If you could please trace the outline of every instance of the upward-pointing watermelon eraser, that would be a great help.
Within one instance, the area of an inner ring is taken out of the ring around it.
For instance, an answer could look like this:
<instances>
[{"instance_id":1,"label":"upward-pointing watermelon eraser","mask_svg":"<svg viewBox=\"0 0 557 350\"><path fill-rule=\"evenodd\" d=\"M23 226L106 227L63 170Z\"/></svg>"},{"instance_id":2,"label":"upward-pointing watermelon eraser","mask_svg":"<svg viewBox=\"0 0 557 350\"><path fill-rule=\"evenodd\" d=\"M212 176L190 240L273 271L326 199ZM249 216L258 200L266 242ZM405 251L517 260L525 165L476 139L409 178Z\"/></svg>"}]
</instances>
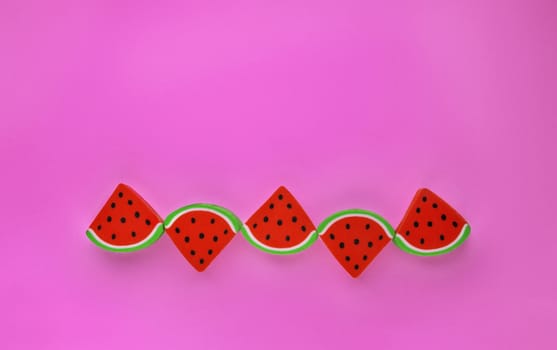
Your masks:
<instances>
[{"instance_id":1,"label":"upward-pointing watermelon eraser","mask_svg":"<svg viewBox=\"0 0 557 350\"><path fill-rule=\"evenodd\" d=\"M266 201L247 221L241 230L246 239L254 246L263 251L274 254L293 254L305 250L315 242L317 238L317 234L313 223L297 200L294 197L284 186L280 186Z\"/></svg>"},{"instance_id":2,"label":"upward-pointing watermelon eraser","mask_svg":"<svg viewBox=\"0 0 557 350\"><path fill-rule=\"evenodd\" d=\"M470 227L467 221L454 209L445 201L429 189L424 188L417 191L404 217L396 230L394 242L401 249L411 254L427 256L444 254L453 250L460 246L468 237L470 233Z\"/></svg>"},{"instance_id":3,"label":"upward-pointing watermelon eraser","mask_svg":"<svg viewBox=\"0 0 557 350\"><path fill-rule=\"evenodd\" d=\"M150 205L136 192L130 187L124 184L119 184L114 191L88 228L86 234L89 239L98 246L109 251L122 252L127 252L136 251L148 247L158 240L164 231L162 220Z\"/></svg>"}]
</instances>

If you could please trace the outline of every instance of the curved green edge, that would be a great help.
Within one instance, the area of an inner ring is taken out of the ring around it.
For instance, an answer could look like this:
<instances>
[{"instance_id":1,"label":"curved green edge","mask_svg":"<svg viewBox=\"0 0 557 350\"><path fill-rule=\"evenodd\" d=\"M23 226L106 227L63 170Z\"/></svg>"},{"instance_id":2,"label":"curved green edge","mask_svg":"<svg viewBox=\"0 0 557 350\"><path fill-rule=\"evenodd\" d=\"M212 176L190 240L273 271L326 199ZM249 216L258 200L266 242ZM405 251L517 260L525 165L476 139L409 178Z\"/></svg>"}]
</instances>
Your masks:
<instances>
[{"instance_id":1,"label":"curved green edge","mask_svg":"<svg viewBox=\"0 0 557 350\"><path fill-rule=\"evenodd\" d=\"M182 207L170 213L164 221L164 227L167 228L169 227L169 223L177 216L183 213L184 211L194 209L210 209L215 211L225 217L232 222L234 231L237 232L241 230L242 224L241 220L233 213L229 210L223 207L217 205L201 203L197 203Z\"/></svg>"},{"instance_id":2,"label":"curved green edge","mask_svg":"<svg viewBox=\"0 0 557 350\"><path fill-rule=\"evenodd\" d=\"M264 252L276 255L289 255L298 253L305 250L311 246L317 241L318 235L316 231L310 232L310 239L303 245L294 249L286 250L280 250L280 251L268 248L260 243L259 241L252 239L246 231L245 227L243 225L240 231L245 239L253 246Z\"/></svg>"},{"instance_id":3,"label":"curved green edge","mask_svg":"<svg viewBox=\"0 0 557 350\"><path fill-rule=\"evenodd\" d=\"M162 235L164 232L164 226L160 225L159 227L151 237L140 245L133 247L123 246L120 248L116 248L106 245L103 241L99 240L93 235L89 229L86 232L87 237L97 246L105 250L115 252L131 252L140 250L148 247L155 243Z\"/></svg>"},{"instance_id":4,"label":"curved green edge","mask_svg":"<svg viewBox=\"0 0 557 350\"><path fill-rule=\"evenodd\" d=\"M433 256L445 254L457 248L467 239L471 232L471 228L468 223L463 234L458 240L455 244L445 249L433 252L424 252L415 250L411 245L407 245L403 240L398 237L399 235L395 235L394 242L397 247L406 252L414 255L423 256Z\"/></svg>"},{"instance_id":5,"label":"curved green edge","mask_svg":"<svg viewBox=\"0 0 557 350\"><path fill-rule=\"evenodd\" d=\"M383 224L387 229L387 233L392 240L395 235L395 231L388 221L381 216L373 212L367 210L359 209L350 209L346 210L342 210L331 215L325 219L317 226L317 231L320 235L325 228L333 221L337 219L342 216L356 214L360 214L373 217Z\"/></svg>"}]
</instances>

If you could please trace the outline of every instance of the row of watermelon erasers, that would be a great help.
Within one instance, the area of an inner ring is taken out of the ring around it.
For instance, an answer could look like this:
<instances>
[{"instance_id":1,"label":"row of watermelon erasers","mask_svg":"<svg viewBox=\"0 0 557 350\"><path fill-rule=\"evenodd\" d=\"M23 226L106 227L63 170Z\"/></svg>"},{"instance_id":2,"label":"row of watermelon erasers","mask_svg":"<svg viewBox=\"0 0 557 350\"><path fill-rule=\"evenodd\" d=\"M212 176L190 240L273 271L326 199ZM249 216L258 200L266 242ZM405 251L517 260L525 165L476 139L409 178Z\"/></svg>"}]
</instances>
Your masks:
<instances>
[{"instance_id":1,"label":"row of watermelon erasers","mask_svg":"<svg viewBox=\"0 0 557 350\"><path fill-rule=\"evenodd\" d=\"M293 254L305 250L320 238L338 261L352 277L358 277L370 263L391 240L404 251L413 254L427 256L443 254L453 250L464 242L470 233L470 226L462 216L441 198L428 189L418 190L396 231L383 217L373 212L360 209L344 210L331 215L316 227L295 198L285 187L278 188L268 200L244 223L228 209L212 204L194 204L183 207L171 213L164 221L146 201L130 187L124 184L119 184L86 232L87 237L100 248L116 252L130 252L145 248L156 242L165 231L188 262L199 271L203 271L239 232L256 248L272 254Z\"/></svg>"}]
</instances>

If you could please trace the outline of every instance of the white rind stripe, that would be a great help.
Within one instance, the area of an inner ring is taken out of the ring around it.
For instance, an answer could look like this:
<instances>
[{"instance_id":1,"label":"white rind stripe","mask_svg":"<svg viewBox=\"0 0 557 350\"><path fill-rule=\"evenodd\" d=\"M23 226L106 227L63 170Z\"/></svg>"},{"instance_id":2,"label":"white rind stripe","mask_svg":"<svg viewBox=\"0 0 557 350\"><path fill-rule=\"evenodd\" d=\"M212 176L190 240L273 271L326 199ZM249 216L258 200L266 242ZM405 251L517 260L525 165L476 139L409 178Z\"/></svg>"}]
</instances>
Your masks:
<instances>
[{"instance_id":1,"label":"white rind stripe","mask_svg":"<svg viewBox=\"0 0 557 350\"><path fill-rule=\"evenodd\" d=\"M161 225L162 227L162 223L158 223L147 237L141 241L130 245L120 246L117 245L113 245L100 238L92 228L89 228L88 231L92 234L95 239L103 245L117 250L120 249L128 249L137 247L143 244L154 236L158 230Z\"/></svg>"},{"instance_id":2,"label":"white rind stripe","mask_svg":"<svg viewBox=\"0 0 557 350\"><path fill-rule=\"evenodd\" d=\"M279 248L273 247L266 245L258 240L252 233L248 226L244 225L243 227L245 232L251 239L254 243L263 248L271 251L280 252L289 252L300 248L307 244L316 232L315 230L310 232L304 240L300 243L294 246L286 248Z\"/></svg>"},{"instance_id":3,"label":"white rind stripe","mask_svg":"<svg viewBox=\"0 0 557 350\"><path fill-rule=\"evenodd\" d=\"M393 236L390 230L385 226L383 222L382 222L373 216L359 213L350 213L343 215L333 220L324 227L319 233L320 236L324 234L332 225L341 220L347 217L361 217L365 218L370 219L380 225L382 229L386 232L389 237L389 238L393 239Z\"/></svg>"},{"instance_id":4,"label":"white rind stripe","mask_svg":"<svg viewBox=\"0 0 557 350\"><path fill-rule=\"evenodd\" d=\"M169 223L166 227L169 228L182 216L190 212L195 211L203 211L212 213L221 217L227 222L229 226L233 228L235 230L237 229L235 225L231 222L227 216L216 210L208 208L202 208L196 207L198 208L191 208L184 211L174 217Z\"/></svg>"},{"instance_id":5,"label":"white rind stripe","mask_svg":"<svg viewBox=\"0 0 557 350\"><path fill-rule=\"evenodd\" d=\"M427 253L434 253L449 250L454 246L459 243L460 240L466 231L468 224L465 224L461 230L461 231L457 237L450 245L439 248L433 249L422 249L418 248L406 241L402 234L398 233L396 234L401 241L406 246L410 249L418 252Z\"/></svg>"}]
</instances>

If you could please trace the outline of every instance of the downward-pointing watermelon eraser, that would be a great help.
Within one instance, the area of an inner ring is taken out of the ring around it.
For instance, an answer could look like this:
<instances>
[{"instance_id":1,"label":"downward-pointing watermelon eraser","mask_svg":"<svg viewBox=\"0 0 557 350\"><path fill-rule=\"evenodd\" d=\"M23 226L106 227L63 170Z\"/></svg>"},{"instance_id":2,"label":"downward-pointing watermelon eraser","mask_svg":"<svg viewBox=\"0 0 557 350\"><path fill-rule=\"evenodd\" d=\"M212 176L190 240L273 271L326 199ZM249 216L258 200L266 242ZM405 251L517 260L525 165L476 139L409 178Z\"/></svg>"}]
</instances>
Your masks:
<instances>
[{"instance_id":1,"label":"downward-pointing watermelon eraser","mask_svg":"<svg viewBox=\"0 0 557 350\"><path fill-rule=\"evenodd\" d=\"M106 250L118 252L127 252L139 250L148 247L158 240L164 231L162 220L150 205L136 192L130 187L124 184L119 184L101 210L91 224L86 232L87 237L96 245Z\"/></svg>"},{"instance_id":2,"label":"downward-pointing watermelon eraser","mask_svg":"<svg viewBox=\"0 0 557 350\"><path fill-rule=\"evenodd\" d=\"M272 254L292 254L297 253L306 249L314 243L318 237L314 225L302 207L290 192L284 186L280 186L266 201L248 220L241 230L245 238L253 245L259 249Z\"/></svg>"},{"instance_id":3,"label":"downward-pointing watermelon eraser","mask_svg":"<svg viewBox=\"0 0 557 350\"><path fill-rule=\"evenodd\" d=\"M192 266L200 272L205 270L208 266L235 236L235 233L239 231L242 225L241 221L230 211L222 207L209 204L193 204L181 208L175 211L168 216L165 221L165 227L167 234L172 240L181 253Z\"/></svg>"},{"instance_id":4,"label":"downward-pointing watermelon eraser","mask_svg":"<svg viewBox=\"0 0 557 350\"><path fill-rule=\"evenodd\" d=\"M430 190L425 188L417 191L404 217L396 230L394 242L398 247L407 252L412 254L426 256L443 254L452 251L462 244L468 237L470 233L470 227L466 220L454 209L446 202Z\"/></svg>"},{"instance_id":5,"label":"downward-pointing watermelon eraser","mask_svg":"<svg viewBox=\"0 0 557 350\"><path fill-rule=\"evenodd\" d=\"M394 231L390 224L382 217L370 211L358 209L352 209L339 212L332 215L327 218L318 226L317 230L322 240L343 268L354 278L358 277L367 267L372 261L392 239L394 235Z\"/></svg>"}]
</instances>

